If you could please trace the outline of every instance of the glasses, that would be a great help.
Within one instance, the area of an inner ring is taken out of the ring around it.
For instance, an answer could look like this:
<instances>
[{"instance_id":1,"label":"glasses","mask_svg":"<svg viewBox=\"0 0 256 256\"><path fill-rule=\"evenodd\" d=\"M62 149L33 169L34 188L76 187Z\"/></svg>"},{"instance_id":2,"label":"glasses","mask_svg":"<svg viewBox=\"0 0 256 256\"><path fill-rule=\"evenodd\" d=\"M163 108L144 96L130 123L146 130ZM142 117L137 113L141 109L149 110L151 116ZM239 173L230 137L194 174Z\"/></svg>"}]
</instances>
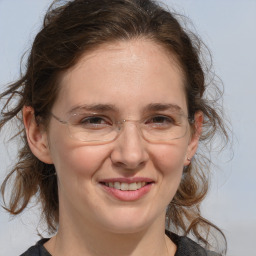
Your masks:
<instances>
[{"instance_id":1,"label":"glasses","mask_svg":"<svg viewBox=\"0 0 256 256\"><path fill-rule=\"evenodd\" d=\"M189 121L188 117L180 113L174 113L166 115L152 115L142 120L128 120L114 121L110 118L106 116L102 116L98 114L79 113L71 114L67 120L62 120L52 113L50 113L54 119L62 124L67 126L70 137L77 140L84 142L91 145L102 144L108 143L116 140L122 131L125 124L132 123L136 126L140 134L146 141L154 143L162 143L182 138L186 135L189 125Z\"/></svg>"}]
</instances>

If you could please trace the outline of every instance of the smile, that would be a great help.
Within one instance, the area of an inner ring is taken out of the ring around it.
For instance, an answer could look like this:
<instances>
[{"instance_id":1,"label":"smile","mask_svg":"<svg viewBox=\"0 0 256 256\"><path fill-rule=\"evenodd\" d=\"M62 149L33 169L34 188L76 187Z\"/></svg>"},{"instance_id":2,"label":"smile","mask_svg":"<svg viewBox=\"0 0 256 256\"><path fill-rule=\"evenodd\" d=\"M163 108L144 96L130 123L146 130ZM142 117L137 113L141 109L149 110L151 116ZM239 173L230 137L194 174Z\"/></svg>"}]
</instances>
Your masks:
<instances>
[{"instance_id":1,"label":"smile","mask_svg":"<svg viewBox=\"0 0 256 256\"><path fill-rule=\"evenodd\" d=\"M155 183L152 179L140 177L136 177L138 178L116 178L104 180L100 180L100 184L104 191L110 196L122 201L134 201L138 200L142 198L151 191L152 187Z\"/></svg>"},{"instance_id":2,"label":"smile","mask_svg":"<svg viewBox=\"0 0 256 256\"><path fill-rule=\"evenodd\" d=\"M124 191L134 191L139 189L147 185L149 183L145 182L135 182L131 183L119 182L108 182L103 184L108 187L113 188Z\"/></svg>"}]
</instances>

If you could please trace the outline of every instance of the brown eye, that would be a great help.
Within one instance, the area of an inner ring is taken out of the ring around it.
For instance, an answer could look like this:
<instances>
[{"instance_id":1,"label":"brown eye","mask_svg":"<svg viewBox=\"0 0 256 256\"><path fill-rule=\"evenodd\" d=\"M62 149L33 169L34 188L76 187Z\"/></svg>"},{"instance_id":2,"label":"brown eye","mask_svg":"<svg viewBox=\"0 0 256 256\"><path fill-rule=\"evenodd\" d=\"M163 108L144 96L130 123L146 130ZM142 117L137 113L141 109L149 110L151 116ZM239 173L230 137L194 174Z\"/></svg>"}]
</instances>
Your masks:
<instances>
[{"instance_id":1,"label":"brown eye","mask_svg":"<svg viewBox=\"0 0 256 256\"><path fill-rule=\"evenodd\" d=\"M148 119L147 120L145 124L148 125L153 128L160 128L158 129L165 128L163 129L169 128L173 126L175 122L174 119L168 116L160 115L156 115L158 116L154 116Z\"/></svg>"},{"instance_id":2,"label":"brown eye","mask_svg":"<svg viewBox=\"0 0 256 256\"><path fill-rule=\"evenodd\" d=\"M171 118L164 116L157 116L152 118L152 123L168 123L173 122L171 119Z\"/></svg>"},{"instance_id":3,"label":"brown eye","mask_svg":"<svg viewBox=\"0 0 256 256\"><path fill-rule=\"evenodd\" d=\"M81 123L86 124L86 123L95 124L100 124L105 123L104 119L103 119L100 117L88 117L86 118L82 120L81 119Z\"/></svg>"},{"instance_id":4,"label":"brown eye","mask_svg":"<svg viewBox=\"0 0 256 256\"><path fill-rule=\"evenodd\" d=\"M90 116L88 117L83 118L79 121L78 125L84 128L85 129L103 129L103 128L111 126L111 123L107 120L104 118L97 116Z\"/></svg>"}]
</instances>

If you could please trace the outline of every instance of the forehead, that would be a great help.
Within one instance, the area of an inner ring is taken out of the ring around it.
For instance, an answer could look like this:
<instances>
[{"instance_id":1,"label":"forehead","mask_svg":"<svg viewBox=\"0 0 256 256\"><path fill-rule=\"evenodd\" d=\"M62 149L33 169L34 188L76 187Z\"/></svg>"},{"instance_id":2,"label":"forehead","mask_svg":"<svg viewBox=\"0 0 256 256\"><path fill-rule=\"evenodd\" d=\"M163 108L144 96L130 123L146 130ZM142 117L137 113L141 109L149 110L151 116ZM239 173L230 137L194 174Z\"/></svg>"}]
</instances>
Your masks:
<instances>
[{"instance_id":1,"label":"forehead","mask_svg":"<svg viewBox=\"0 0 256 256\"><path fill-rule=\"evenodd\" d=\"M54 107L63 111L67 111L71 108L81 105L96 104L110 104L114 105L121 110L130 111L141 108L145 108L145 105L158 103L171 104L175 104L179 106L186 112L186 104L184 88L183 75L181 70L175 57L161 46L151 41L147 40L138 39L129 41L122 41L100 46L100 47L82 56L77 64L62 74L60 81L60 91Z\"/></svg>"}]
</instances>

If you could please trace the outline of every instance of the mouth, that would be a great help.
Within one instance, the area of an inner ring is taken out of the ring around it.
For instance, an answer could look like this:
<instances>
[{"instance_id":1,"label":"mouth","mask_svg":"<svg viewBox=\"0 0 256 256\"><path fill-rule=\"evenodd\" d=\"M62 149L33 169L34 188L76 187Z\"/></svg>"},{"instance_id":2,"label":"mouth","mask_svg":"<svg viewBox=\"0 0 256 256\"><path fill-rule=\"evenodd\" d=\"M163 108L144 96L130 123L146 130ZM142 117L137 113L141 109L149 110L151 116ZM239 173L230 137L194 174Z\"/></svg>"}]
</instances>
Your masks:
<instances>
[{"instance_id":1,"label":"mouth","mask_svg":"<svg viewBox=\"0 0 256 256\"><path fill-rule=\"evenodd\" d=\"M146 178L115 178L113 179L103 180L99 182L105 192L111 196L119 200L124 201L134 201L138 200L142 198L151 191L152 187L152 186L155 182L153 180Z\"/></svg>"},{"instance_id":2,"label":"mouth","mask_svg":"<svg viewBox=\"0 0 256 256\"><path fill-rule=\"evenodd\" d=\"M143 187L147 186L147 185L152 183L153 182L148 182L142 181L144 182L135 182L131 183L121 182L106 182L100 183L103 185L112 188L117 189L123 191L133 191L141 189Z\"/></svg>"}]
</instances>

